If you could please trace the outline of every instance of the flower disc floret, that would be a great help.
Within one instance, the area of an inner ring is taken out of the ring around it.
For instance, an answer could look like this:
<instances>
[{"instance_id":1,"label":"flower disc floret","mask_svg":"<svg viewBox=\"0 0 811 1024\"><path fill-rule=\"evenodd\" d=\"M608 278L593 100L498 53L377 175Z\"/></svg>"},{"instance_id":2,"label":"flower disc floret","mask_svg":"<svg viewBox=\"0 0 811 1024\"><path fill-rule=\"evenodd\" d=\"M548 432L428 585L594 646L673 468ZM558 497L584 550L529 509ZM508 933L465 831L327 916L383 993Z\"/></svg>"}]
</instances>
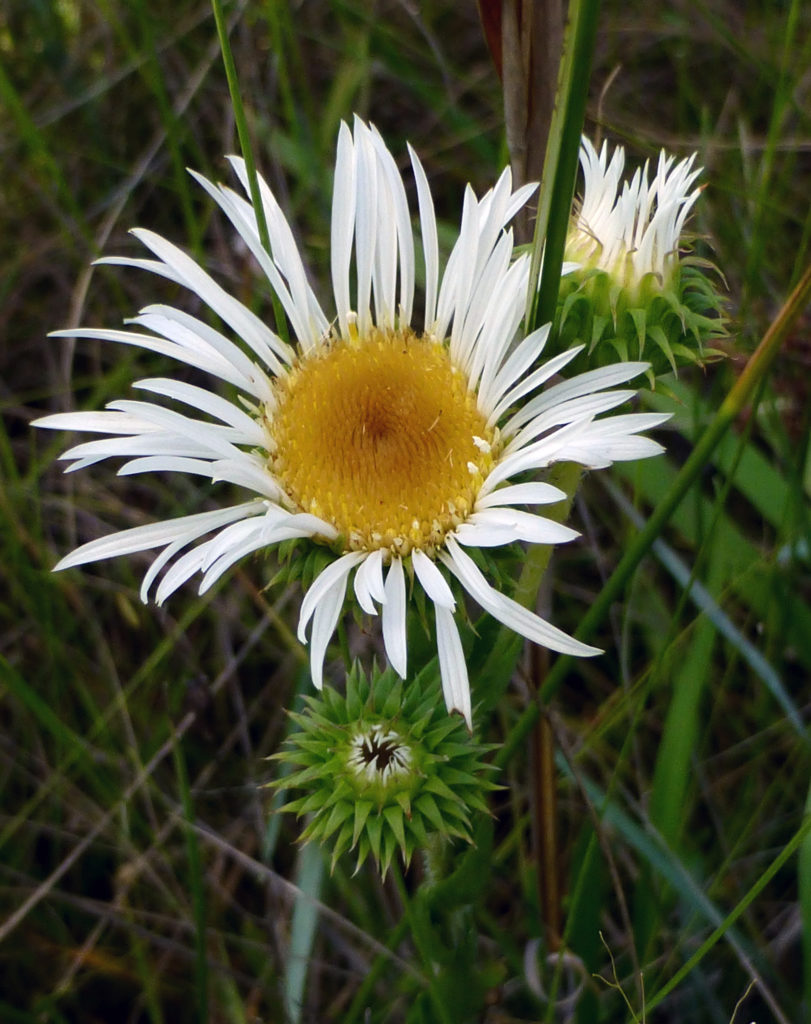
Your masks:
<instances>
[{"instance_id":1,"label":"flower disc floret","mask_svg":"<svg viewBox=\"0 0 811 1024\"><path fill-rule=\"evenodd\" d=\"M448 534L472 512L478 491L493 465L494 430L487 425L463 374L452 362L447 346L431 337L418 337L411 329L383 330L373 328L363 337L335 338L303 358L275 386L273 410L268 414L268 428L272 443L269 467L298 511L309 512L333 525L349 550L371 551L380 548L391 554L408 555L414 546L433 556Z\"/></svg>"}]
</instances>

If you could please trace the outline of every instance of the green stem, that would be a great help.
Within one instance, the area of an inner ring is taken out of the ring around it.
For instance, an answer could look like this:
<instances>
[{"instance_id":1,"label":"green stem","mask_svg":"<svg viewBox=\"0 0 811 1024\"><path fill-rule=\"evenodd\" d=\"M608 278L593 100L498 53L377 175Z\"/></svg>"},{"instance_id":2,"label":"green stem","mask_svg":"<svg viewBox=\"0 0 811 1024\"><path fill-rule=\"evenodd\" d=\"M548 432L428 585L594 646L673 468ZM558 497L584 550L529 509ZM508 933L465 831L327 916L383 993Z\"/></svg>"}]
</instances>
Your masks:
<instances>
[{"instance_id":1,"label":"green stem","mask_svg":"<svg viewBox=\"0 0 811 1024\"><path fill-rule=\"evenodd\" d=\"M644 527L632 542L616 569L587 613L575 635L585 642L603 621L614 601L620 596L632 574L652 546L706 464L723 436L741 412L760 381L765 377L774 358L811 296L811 264L787 300L721 405L716 415L677 475L670 489L659 503ZM559 688L571 663L572 656L560 655L539 691L537 701L529 705L511 731L494 763L501 767L508 762L533 726L540 713L540 706L548 701Z\"/></svg>"},{"instance_id":2,"label":"green stem","mask_svg":"<svg viewBox=\"0 0 811 1024\"><path fill-rule=\"evenodd\" d=\"M555 311L576 175L580 140L584 121L593 52L596 39L600 0L573 0L570 4L559 74L557 98L545 157L533 243L527 300L526 329L528 334L541 324L553 321Z\"/></svg>"},{"instance_id":3,"label":"green stem","mask_svg":"<svg viewBox=\"0 0 811 1024\"><path fill-rule=\"evenodd\" d=\"M801 846L804 840L811 832L811 816L806 816L798 830L780 853L721 924L714 930L696 951L666 984L646 1000L646 1011L650 1011L663 1001L693 969L734 924L788 860Z\"/></svg>"},{"instance_id":4,"label":"green stem","mask_svg":"<svg viewBox=\"0 0 811 1024\"><path fill-rule=\"evenodd\" d=\"M272 259L272 252L264 206L261 196L256 168L245 111L242 103L237 74L221 0L212 0L212 6L230 94L239 141L249 183L251 199L256 218L258 234L261 244ZM285 315L278 296L272 290L271 294L277 332L285 342L290 342Z\"/></svg>"}]
</instances>

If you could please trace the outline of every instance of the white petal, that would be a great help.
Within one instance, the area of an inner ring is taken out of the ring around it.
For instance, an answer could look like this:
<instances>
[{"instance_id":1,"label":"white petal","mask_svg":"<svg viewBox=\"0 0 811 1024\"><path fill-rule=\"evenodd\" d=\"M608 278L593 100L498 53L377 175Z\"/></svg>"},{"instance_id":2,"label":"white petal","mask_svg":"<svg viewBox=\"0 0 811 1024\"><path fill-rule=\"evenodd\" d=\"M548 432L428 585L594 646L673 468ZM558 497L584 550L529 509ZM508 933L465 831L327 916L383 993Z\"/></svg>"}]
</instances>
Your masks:
<instances>
[{"instance_id":1,"label":"white petal","mask_svg":"<svg viewBox=\"0 0 811 1024\"><path fill-rule=\"evenodd\" d=\"M116 475L121 476L127 476L150 472L162 472L183 473L203 476L211 479L213 471L213 464L210 460L171 455L154 455L132 459L120 467Z\"/></svg>"},{"instance_id":2,"label":"white petal","mask_svg":"<svg viewBox=\"0 0 811 1024\"><path fill-rule=\"evenodd\" d=\"M142 432L150 432L160 429L145 420L125 413L110 411L91 411L85 412L72 412L52 414L33 420L30 425L41 428L76 431L107 433L115 435L129 435Z\"/></svg>"},{"instance_id":3,"label":"white petal","mask_svg":"<svg viewBox=\"0 0 811 1024\"><path fill-rule=\"evenodd\" d=\"M372 325L370 302L378 227L377 220L378 202L377 163L373 148L367 138L368 128L356 116L354 127L356 170L355 252L357 275L357 305L358 327L361 334L366 334Z\"/></svg>"},{"instance_id":4,"label":"white petal","mask_svg":"<svg viewBox=\"0 0 811 1024\"><path fill-rule=\"evenodd\" d=\"M323 685L323 664L326 651L337 624L345 595L348 575L344 574L337 580L332 588L326 593L316 609L313 620L310 658L312 682L319 691Z\"/></svg>"},{"instance_id":5,"label":"white petal","mask_svg":"<svg viewBox=\"0 0 811 1024\"><path fill-rule=\"evenodd\" d=\"M522 397L531 391L536 389L561 370L582 350L584 346L578 346L561 353L544 363L528 376L521 380L502 396L489 416L488 426L492 426L499 421L506 411ZM522 405L502 429L502 436L510 438L528 418L523 415L524 407Z\"/></svg>"},{"instance_id":6,"label":"white petal","mask_svg":"<svg viewBox=\"0 0 811 1024\"><path fill-rule=\"evenodd\" d=\"M440 604L435 604L435 612L438 656L444 699L449 712L456 710L461 712L468 726L472 731L471 696L465 658L457 627L451 612Z\"/></svg>"},{"instance_id":7,"label":"white petal","mask_svg":"<svg viewBox=\"0 0 811 1024\"><path fill-rule=\"evenodd\" d=\"M351 308L349 278L355 219L355 164L353 140L348 126L342 121L339 130L333 188L331 226L331 275L341 336L348 337L348 316Z\"/></svg>"},{"instance_id":8,"label":"white petal","mask_svg":"<svg viewBox=\"0 0 811 1024\"><path fill-rule=\"evenodd\" d=\"M479 387L477 404L481 412L489 418L496 405L524 374L540 357L549 335L550 325L547 324L536 330L520 341L488 386Z\"/></svg>"},{"instance_id":9,"label":"white petal","mask_svg":"<svg viewBox=\"0 0 811 1024\"><path fill-rule=\"evenodd\" d=\"M243 385L243 379L226 361L210 351L195 351L178 345L162 338L122 330L86 328L75 328L51 332L50 337L60 337L110 341L135 346L164 355L204 371L238 386Z\"/></svg>"},{"instance_id":10,"label":"white petal","mask_svg":"<svg viewBox=\"0 0 811 1024\"><path fill-rule=\"evenodd\" d=\"M230 295L219 285L190 257L176 246L153 232L145 229L133 229L132 233L166 263L179 277L183 284L193 292L229 325L275 373L281 372L283 367L281 360L289 364L292 360L292 350L249 309Z\"/></svg>"},{"instance_id":11,"label":"white petal","mask_svg":"<svg viewBox=\"0 0 811 1024\"><path fill-rule=\"evenodd\" d=\"M313 342L306 296L299 296L299 304L294 300L274 260L261 243L253 206L231 190L221 185L217 187L202 175L192 170L191 175L207 192L221 208L233 225L268 279L273 290L279 299L296 336L303 348L308 348Z\"/></svg>"},{"instance_id":12,"label":"white petal","mask_svg":"<svg viewBox=\"0 0 811 1024\"><path fill-rule=\"evenodd\" d=\"M297 635L300 642L306 643L306 628L319 603L334 587L339 586L343 580L344 589L347 576L351 569L366 557L363 552L350 552L343 555L327 566L312 583L305 596L301 607Z\"/></svg>"},{"instance_id":13,"label":"white petal","mask_svg":"<svg viewBox=\"0 0 811 1024\"><path fill-rule=\"evenodd\" d=\"M212 463L212 482L229 482L251 489L262 496L276 500L280 498L282 493L282 488L268 470L266 460L261 457L248 453L243 453L245 457L238 460L229 459L223 460L217 460Z\"/></svg>"},{"instance_id":14,"label":"white petal","mask_svg":"<svg viewBox=\"0 0 811 1024\"><path fill-rule=\"evenodd\" d=\"M355 591L362 608L370 614L377 614L373 601L384 604L386 600L382 570L383 562L383 549L376 549L369 554L357 570L355 577Z\"/></svg>"},{"instance_id":15,"label":"white petal","mask_svg":"<svg viewBox=\"0 0 811 1024\"><path fill-rule=\"evenodd\" d=\"M414 291L415 263L413 234L405 189L394 159L382 139L377 129L372 126L372 140L376 148L390 192L394 208L393 213L396 224L399 255L400 287L400 314L404 325L410 324Z\"/></svg>"},{"instance_id":16,"label":"white petal","mask_svg":"<svg viewBox=\"0 0 811 1024\"><path fill-rule=\"evenodd\" d=\"M488 491L486 479L482 489L477 498L475 510L503 506L512 506L518 504L548 504L564 500L567 496L563 490L548 483L538 482L511 485Z\"/></svg>"},{"instance_id":17,"label":"white petal","mask_svg":"<svg viewBox=\"0 0 811 1024\"><path fill-rule=\"evenodd\" d=\"M508 454L526 446L538 437L554 427L581 420L592 419L629 401L638 393L634 390L623 389L600 393L583 395L573 399L552 405L536 416L521 429L504 448L504 454Z\"/></svg>"},{"instance_id":18,"label":"white petal","mask_svg":"<svg viewBox=\"0 0 811 1024\"><path fill-rule=\"evenodd\" d=\"M450 586L432 559L416 547L412 552L412 564L418 579L425 592L434 604L453 611L456 604Z\"/></svg>"},{"instance_id":19,"label":"white petal","mask_svg":"<svg viewBox=\"0 0 811 1024\"><path fill-rule=\"evenodd\" d=\"M515 215L527 202L532 196L538 187L537 183L532 182L522 186L515 191L507 208L504 217L505 223L512 219Z\"/></svg>"},{"instance_id":20,"label":"white petal","mask_svg":"<svg viewBox=\"0 0 811 1024\"><path fill-rule=\"evenodd\" d=\"M137 381L132 384L134 388L174 399L210 415L232 426L249 439L246 443L267 447L268 438L262 426L256 419L228 400L203 388L167 378L151 378Z\"/></svg>"},{"instance_id":21,"label":"white petal","mask_svg":"<svg viewBox=\"0 0 811 1024\"><path fill-rule=\"evenodd\" d=\"M427 334L432 332L436 318L436 303L437 299L439 264L437 230L433 200L424 170L418 157L409 144L408 149L417 188L420 223L425 269L426 287L424 329Z\"/></svg>"},{"instance_id":22,"label":"white petal","mask_svg":"<svg viewBox=\"0 0 811 1024\"><path fill-rule=\"evenodd\" d=\"M166 305L154 304L143 308L138 316L129 321L152 330L185 349L210 353L212 358L218 358L226 368L228 376L224 372L220 375L253 396L267 401L271 393L271 386L267 375L262 367L225 336L211 326L185 312Z\"/></svg>"},{"instance_id":23,"label":"white petal","mask_svg":"<svg viewBox=\"0 0 811 1024\"><path fill-rule=\"evenodd\" d=\"M223 457L239 458L241 452L234 444L251 444L251 439L233 428L205 422L187 417L174 410L150 403L131 400L116 400L107 404L108 408L139 415L156 425L198 444L208 446L212 453L217 453Z\"/></svg>"},{"instance_id":24,"label":"white petal","mask_svg":"<svg viewBox=\"0 0 811 1024\"><path fill-rule=\"evenodd\" d=\"M308 283L305 268L292 231L273 193L261 175L256 175L262 204L265 214L274 262L286 278L294 304L306 326L300 340L305 350L315 343L327 328L328 323L312 290ZM245 162L242 158L233 155L228 158L235 171L246 194L250 196L250 183ZM243 208L250 212L251 222L255 230L255 214L248 203Z\"/></svg>"},{"instance_id":25,"label":"white petal","mask_svg":"<svg viewBox=\"0 0 811 1024\"><path fill-rule=\"evenodd\" d=\"M450 535L446 540L447 550L440 555L443 561L482 608L509 628L530 640L557 652L579 656L587 656L601 653L599 649L591 647L576 640L511 599L493 589L470 558L455 542Z\"/></svg>"},{"instance_id":26,"label":"white petal","mask_svg":"<svg viewBox=\"0 0 811 1024\"><path fill-rule=\"evenodd\" d=\"M155 593L155 603L160 606L178 589L190 579L200 568L205 557L210 541L187 552L172 565L163 577Z\"/></svg>"},{"instance_id":27,"label":"white petal","mask_svg":"<svg viewBox=\"0 0 811 1024\"><path fill-rule=\"evenodd\" d=\"M472 514L466 522L475 525L499 526L503 525L513 529L516 538L530 543L549 544L565 543L579 537L578 532L565 525L535 514L512 508L493 508Z\"/></svg>"},{"instance_id":28,"label":"white petal","mask_svg":"<svg viewBox=\"0 0 811 1024\"><path fill-rule=\"evenodd\" d=\"M64 569L109 557L130 554L147 550L182 540L186 543L212 530L217 529L234 520L262 513L265 506L261 503L252 501L230 508L204 512L132 528L86 543L63 558L55 567L54 571Z\"/></svg>"},{"instance_id":29,"label":"white petal","mask_svg":"<svg viewBox=\"0 0 811 1024\"><path fill-rule=\"evenodd\" d=\"M511 527L504 524L473 523L468 520L456 528L453 535L458 542L464 546L480 548L491 547L500 547L513 543L519 539L515 530Z\"/></svg>"},{"instance_id":30,"label":"white petal","mask_svg":"<svg viewBox=\"0 0 811 1024\"><path fill-rule=\"evenodd\" d=\"M382 627L384 644L388 660L397 673L404 679L407 673L406 601L406 588L402 560L393 556L385 582L385 602L382 607Z\"/></svg>"}]
</instances>

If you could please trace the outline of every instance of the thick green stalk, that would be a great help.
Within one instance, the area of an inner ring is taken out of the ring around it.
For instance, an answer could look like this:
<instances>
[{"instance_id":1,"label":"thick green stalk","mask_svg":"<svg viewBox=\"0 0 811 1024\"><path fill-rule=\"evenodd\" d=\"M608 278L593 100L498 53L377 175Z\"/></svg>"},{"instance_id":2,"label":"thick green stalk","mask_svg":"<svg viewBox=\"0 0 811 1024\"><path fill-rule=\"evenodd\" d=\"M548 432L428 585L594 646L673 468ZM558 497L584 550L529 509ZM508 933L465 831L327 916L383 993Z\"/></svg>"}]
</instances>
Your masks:
<instances>
[{"instance_id":1,"label":"thick green stalk","mask_svg":"<svg viewBox=\"0 0 811 1024\"><path fill-rule=\"evenodd\" d=\"M242 155L244 159L250 189L251 201L255 212L259 237L262 246L272 258L268 227L260 192L256 167L244 107L242 103L237 74L221 0L212 0L212 4L234 115ZM285 341L289 341L286 318L278 296L271 291L275 319L276 331Z\"/></svg>"},{"instance_id":2,"label":"thick green stalk","mask_svg":"<svg viewBox=\"0 0 811 1024\"><path fill-rule=\"evenodd\" d=\"M600 0L572 0L569 9L558 81L557 100L552 120L545 158L533 243L527 300L526 329L528 333L540 325L554 319L566 238L571 212L581 135L584 121L593 52L596 39Z\"/></svg>"},{"instance_id":3,"label":"thick green stalk","mask_svg":"<svg viewBox=\"0 0 811 1024\"><path fill-rule=\"evenodd\" d=\"M578 639L586 641L606 617L612 604L622 593L632 574L653 544L711 457L714 450L726 432L744 408L759 382L765 377L781 345L811 297L811 264L804 274L770 327L675 479L672 486L654 511L644 527L632 542L616 569L587 613L575 635ZM571 662L571 656L561 655L557 660L539 692L537 702L528 706L508 737L495 761L500 766L506 764L537 720L541 708L560 687Z\"/></svg>"}]
</instances>

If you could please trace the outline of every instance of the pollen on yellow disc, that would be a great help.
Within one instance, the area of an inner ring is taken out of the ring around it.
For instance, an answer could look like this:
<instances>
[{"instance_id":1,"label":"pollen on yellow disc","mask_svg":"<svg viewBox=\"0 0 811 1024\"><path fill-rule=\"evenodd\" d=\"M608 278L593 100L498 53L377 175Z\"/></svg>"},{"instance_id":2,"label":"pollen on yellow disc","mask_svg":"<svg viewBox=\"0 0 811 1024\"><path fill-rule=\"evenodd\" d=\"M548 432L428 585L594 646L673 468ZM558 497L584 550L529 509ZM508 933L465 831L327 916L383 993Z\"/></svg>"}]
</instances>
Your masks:
<instances>
[{"instance_id":1,"label":"pollen on yellow disc","mask_svg":"<svg viewBox=\"0 0 811 1024\"><path fill-rule=\"evenodd\" d=\"M432 553L454 527L471 513L477 492L493 463L493 431L488 429L463 372L453 365L446 347L434 339L419 337L409 330L387 331L375 329L363 338L336 339L301 360L276 386L276 408L267 416L271 439L270 468L298 509L315 514L335 526L348 548L362 550L381 548L405 555L415 546Z\"/></svg>"}]
</instances>

